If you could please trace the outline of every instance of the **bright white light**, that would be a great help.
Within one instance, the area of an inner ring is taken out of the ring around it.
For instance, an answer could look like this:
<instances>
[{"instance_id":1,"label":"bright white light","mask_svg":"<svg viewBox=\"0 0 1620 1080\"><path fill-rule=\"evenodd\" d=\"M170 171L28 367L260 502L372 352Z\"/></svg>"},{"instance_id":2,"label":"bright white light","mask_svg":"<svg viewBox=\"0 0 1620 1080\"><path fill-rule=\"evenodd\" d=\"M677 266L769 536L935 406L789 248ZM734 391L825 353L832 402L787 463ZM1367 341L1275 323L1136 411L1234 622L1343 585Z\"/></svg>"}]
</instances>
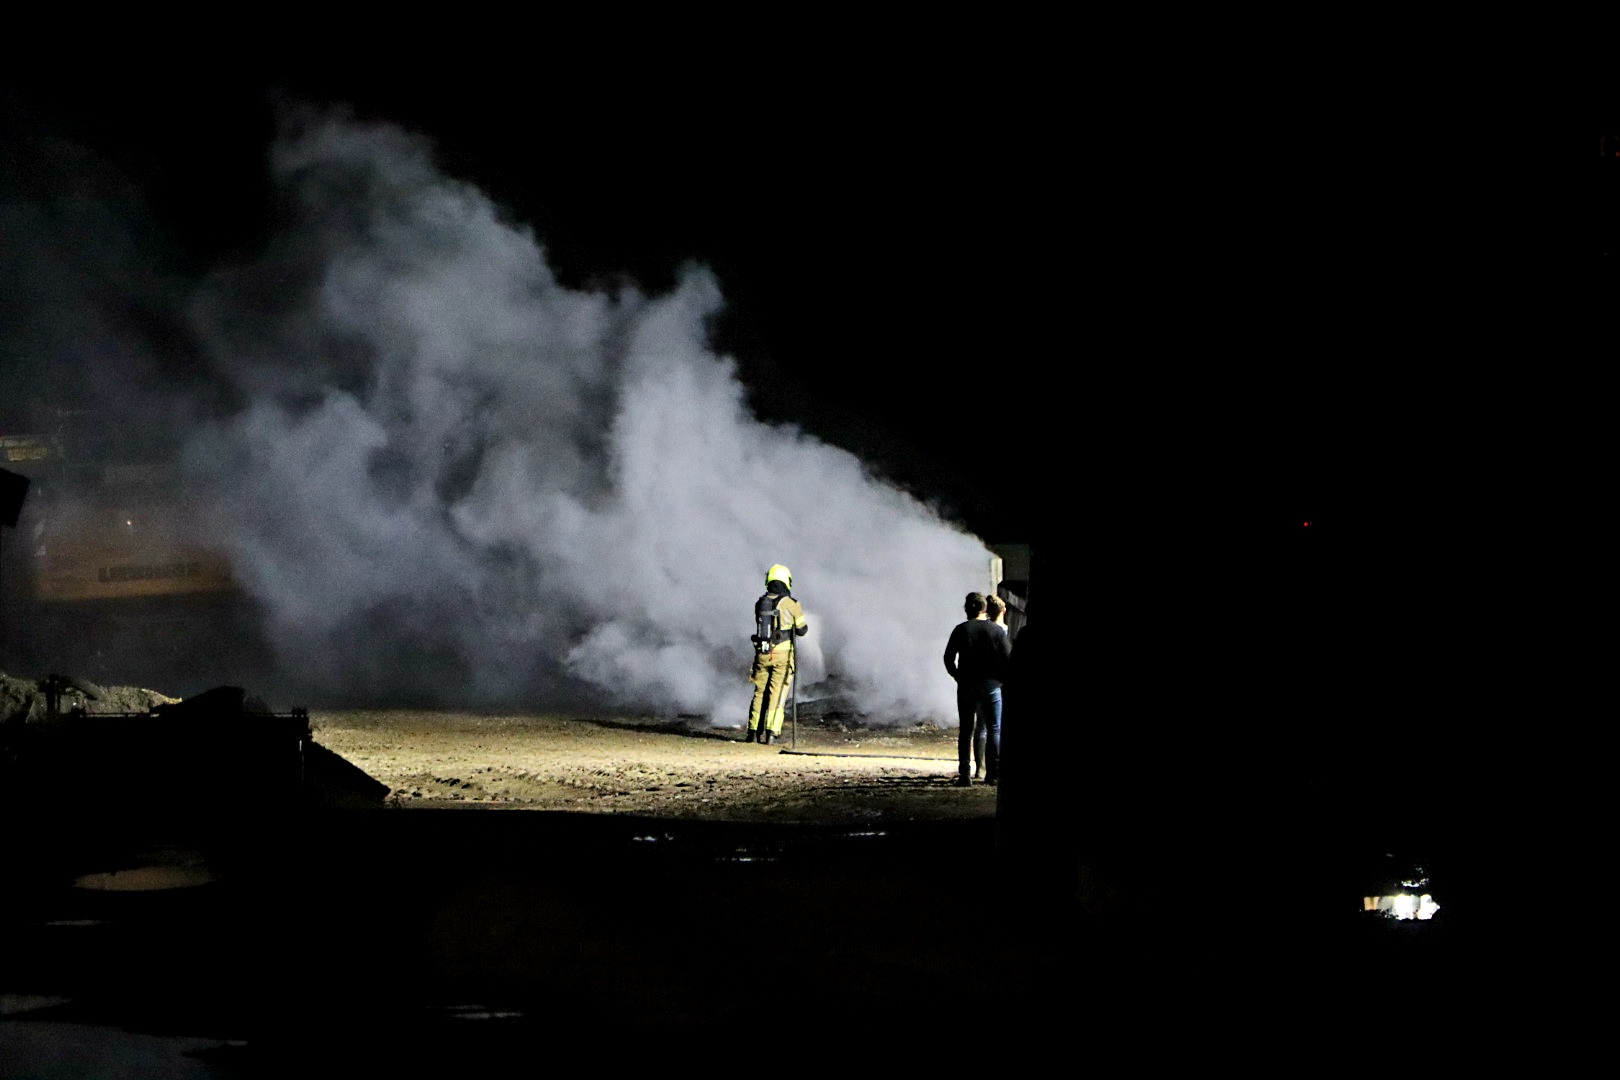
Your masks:
<instances>
[{"instance_id":1,"label":"bright white light","mask_svg":"<svg viewBox=\"0 0 1620 1080\"><path fill-rule=\"evenodd\" d=\"M1365 897L1363 901L1363 911L1373 912L1400 920L1430 920L1441 907L1429 894L1415 895L1403 893L1391 896Z\"/></svg>"}]
</instances>

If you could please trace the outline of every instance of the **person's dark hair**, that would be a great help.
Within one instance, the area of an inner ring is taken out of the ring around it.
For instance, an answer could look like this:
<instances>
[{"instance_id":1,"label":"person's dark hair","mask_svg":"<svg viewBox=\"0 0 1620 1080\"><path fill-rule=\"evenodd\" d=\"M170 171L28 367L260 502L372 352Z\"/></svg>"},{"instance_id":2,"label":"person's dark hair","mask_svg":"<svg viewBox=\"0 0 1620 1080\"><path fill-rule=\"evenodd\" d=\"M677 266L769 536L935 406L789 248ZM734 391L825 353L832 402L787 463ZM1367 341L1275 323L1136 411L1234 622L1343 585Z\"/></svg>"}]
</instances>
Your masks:
<instances>
[{"instance_id":1,"label":"person's dark hair","mask_svg":"<svg viewBox=\"0 0 1620 1080\"><path fill-rule=\"evenodd\" d=\"M986 598L986 609L989 616L992 621L998 618L1006 609L1006 604L1004 600L996 595L988 595Z\"/></svg>"},{"instance_id":2,"label":"person's dark hair","mask_svg":"<svg viewBox=\"0 0 1620 1080\"><path fill-rule=\"evenodd\" d=\"M970 592L966 597L964 603L964 611L971 618L986 610L986 599L983 594L976 592Z\"/></svg>"}]
</instances>

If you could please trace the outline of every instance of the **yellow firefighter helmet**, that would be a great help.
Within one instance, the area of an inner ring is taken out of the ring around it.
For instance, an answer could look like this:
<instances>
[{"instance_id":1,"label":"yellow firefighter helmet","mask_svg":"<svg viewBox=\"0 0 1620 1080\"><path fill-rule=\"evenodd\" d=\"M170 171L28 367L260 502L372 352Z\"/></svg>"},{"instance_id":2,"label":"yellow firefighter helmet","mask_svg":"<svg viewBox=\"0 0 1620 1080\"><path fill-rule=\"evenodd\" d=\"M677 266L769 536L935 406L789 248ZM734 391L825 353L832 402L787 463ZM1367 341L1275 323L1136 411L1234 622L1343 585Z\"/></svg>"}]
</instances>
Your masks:
<instances>
[{"instance_id":1,"label":"yellow firefighter helmet","mask_svg":"<svg viewBox=\"0 0 1620 1080\"><path fill-rule=\"evenodd\" d=\"M790 591L792 586L792 574L788 567L781 564L775 564L767 571L766 580L767 586L771 581L778 580L783 582Z\"/></svg>"}]
</instances>

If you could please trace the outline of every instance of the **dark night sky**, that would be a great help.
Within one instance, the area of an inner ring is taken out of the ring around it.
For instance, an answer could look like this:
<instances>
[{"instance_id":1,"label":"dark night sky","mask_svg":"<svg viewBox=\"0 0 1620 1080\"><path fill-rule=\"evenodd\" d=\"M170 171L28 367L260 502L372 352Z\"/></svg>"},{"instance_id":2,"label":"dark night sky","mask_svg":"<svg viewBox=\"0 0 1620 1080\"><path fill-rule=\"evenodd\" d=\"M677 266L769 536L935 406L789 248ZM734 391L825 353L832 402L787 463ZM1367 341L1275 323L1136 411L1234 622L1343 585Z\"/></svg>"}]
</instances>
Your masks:
<instances>
[{"instance_id":1,"label":"dark night sky","mask_svg":"<svg viewBox=\"0 0 1620 1080\"><path fill-rule=\"evenodd\" d=\"M1076 542L1070 514L1099 513L1122 551L1201 535L1207 547L1292 536L1306 516L1336 528L1397 527L1423 494L1422 466L1435 427L1424 415L1435 379L1386 355L1394 326L1419 308L1399 269L1375 283L1360 265L1390 234L1378 160L1329 167L1317 144L1277 114L1220 127L1220 156L1183 126L1068 111L1059 69L1037 62L973 66L958 52L845 51L831 67L806 44L789 53L718 65L715 51L603 53L561 64L553 52L515 69L398 62L382 73L333 62L292 73L260 63L161 66L134 62L13 77L0 100L11 136L62 138L89 146L137 185L177 268L195 270L262 246L276 214L263 165L280 100L336 103L432 136L444 170L474 183L536 231L565 282L595 284L627 276L657 290L689 259L715 268L731 308L716 329L718 346L737 357L756 412L770 420L791 420L849 449L991 538ZM1397 261L1425 258L1423 238ZM979 436L987 410L1000 426Z\"/></svg>"},{"instance_id":2,"label":"dark night sky","mask_svg":"<svg viewBox=\"0 0 1620 1080\"><path fill-rule=\"evenodd\" d=\"M569 284L601 284L629 278L652 290L668 287L678 266L695 260L715 269L730 306L715 330L718 347L737 358L755 410L766 419L795 422L857 452L916 493L936 499L980 531L1001 539L1025 539L1031 528L1022 495L990 441L972 442L973 413L1000 412L1003 447L1025 438L1031 376L1075 363L1079 342L1047 338L1057 295L1041 250L1055 234L1026 199L1029 186L1003 122L964 101L928 100L865 71L834 87L778 81L747 94L730 75L695 75L670 66L659 79L617 84L603 72L594 86L575 75L463 77L312 75L284 78L249 70L196 78L176 73L114 86L63 72L11 85L0 99L12 138L61 138L85 145L138 188L175 269L252 253L264 241L276 214L264 167L280 101L341 104L362 118L392 121L433 138L444 171L477 185L538 234L555 268Z\"/></svg>"}]
</instances>

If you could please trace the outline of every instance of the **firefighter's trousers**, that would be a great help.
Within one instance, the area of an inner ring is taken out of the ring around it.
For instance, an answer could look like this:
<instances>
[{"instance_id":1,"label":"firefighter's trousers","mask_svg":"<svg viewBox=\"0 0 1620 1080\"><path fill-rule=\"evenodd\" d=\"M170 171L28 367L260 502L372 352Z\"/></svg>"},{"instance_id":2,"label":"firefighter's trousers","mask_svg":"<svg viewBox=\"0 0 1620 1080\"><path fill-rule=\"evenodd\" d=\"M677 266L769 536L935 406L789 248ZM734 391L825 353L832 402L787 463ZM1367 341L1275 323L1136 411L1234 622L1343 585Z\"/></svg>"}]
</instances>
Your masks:
<instances>
[{"instance_id":1,"label":"firefighter's trousers","mask_svg":"<svg viewBox=\"0 0 1620 1080\"><path fill-rule=\"evenodd\" d=\"M767 653L756 654L751 674L754 689L748 722L749 730L769 730L773 736L779 736L783 727L784 711L791 689L795 666L793 645L780 643Z\"/></svg>"}]
</instances>

